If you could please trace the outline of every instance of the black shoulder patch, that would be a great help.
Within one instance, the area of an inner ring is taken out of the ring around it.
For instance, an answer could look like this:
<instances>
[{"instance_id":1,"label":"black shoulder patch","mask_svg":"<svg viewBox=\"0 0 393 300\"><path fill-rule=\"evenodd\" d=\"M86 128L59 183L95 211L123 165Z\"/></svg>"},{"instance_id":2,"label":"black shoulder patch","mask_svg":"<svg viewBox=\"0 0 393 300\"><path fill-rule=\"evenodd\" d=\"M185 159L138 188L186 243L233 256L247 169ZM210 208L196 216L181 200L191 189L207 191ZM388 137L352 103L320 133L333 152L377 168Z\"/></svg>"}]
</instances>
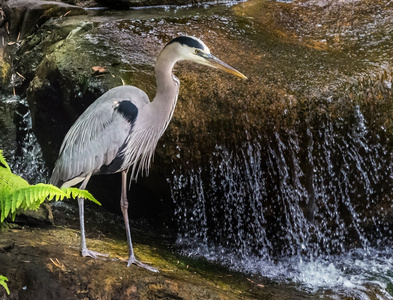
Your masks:
<instances>
[{"instance_id":1,"label":"black shoulder patch","mask_svg":"<svg viewBox=\"0 0 393 300\"><path fill-rule=\"evenodd\" d=\"M119 171L124 161L124 155L123 151L127 144L128 143L124 143L119 149L115 157L110 164L101 166L99 171L98 174L113 174Z\"/></svg>"},{"instance_id":2,"label":"black shoulder patch","mask_svg":"<svg viewBox=\"0 0 393 300\"><path fill-rule=\"evenodd\" d=\"M122 114L125 119L131 124L133 124L135 121L137 117L138 113L138 109L132 102L127 100L122 100L124 101L119 101L116 107L114 108L121 114Z\"/></svg>"},{"instance_id":3,"label":"black shoulder patch","mask_svg":"<svg viewBox=\"0 0 393 300\"><path fill-rule=\"evenodd\" d=\"M183 45L186 45L190 47L199 49L204 50L204 48L202 44L196 40L190 37L184 36L179 36L181 37L177 37L170 41L165 47L172 43L177 42L178 42Z\"/></svg>"}]
</instances>

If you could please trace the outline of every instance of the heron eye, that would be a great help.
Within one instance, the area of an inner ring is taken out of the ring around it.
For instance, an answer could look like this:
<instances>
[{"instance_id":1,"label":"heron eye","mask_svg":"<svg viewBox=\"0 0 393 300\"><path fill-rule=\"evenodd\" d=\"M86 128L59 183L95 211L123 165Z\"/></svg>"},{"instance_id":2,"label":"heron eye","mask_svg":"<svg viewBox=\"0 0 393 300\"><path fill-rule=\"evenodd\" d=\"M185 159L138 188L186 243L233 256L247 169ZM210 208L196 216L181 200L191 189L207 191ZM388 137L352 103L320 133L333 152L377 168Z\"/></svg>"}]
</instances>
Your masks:
<instances>
[{"instance_id":1,"label":"heron eye","mask_svg":"<svg viewBox=\"0 0 393 300\"><path fill-rule=\"evenodd\" d=\"M201 50L197 49L195 49L195 54L197 54L201 53Z\"/></svg>"}]
</instances>

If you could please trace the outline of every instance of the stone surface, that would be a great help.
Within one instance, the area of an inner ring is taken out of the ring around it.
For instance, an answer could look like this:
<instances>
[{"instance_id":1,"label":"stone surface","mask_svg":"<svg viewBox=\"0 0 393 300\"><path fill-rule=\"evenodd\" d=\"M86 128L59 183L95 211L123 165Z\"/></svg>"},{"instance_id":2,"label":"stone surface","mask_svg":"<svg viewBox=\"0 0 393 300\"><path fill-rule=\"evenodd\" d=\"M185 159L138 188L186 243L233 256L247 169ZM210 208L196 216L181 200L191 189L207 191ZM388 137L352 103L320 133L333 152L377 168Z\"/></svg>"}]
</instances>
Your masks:
<instances>
[{"instance_id":1,"label":"stone surface","mask_svg":"<svg viewBox=\"0 0 393 300\"><path fill-rule=\"evenodd\" d=\"M98 4L106 7L113 8L124 8L145 6L170 5L193 5L200 4L206 2L210 2L207 0L166 0L162 1L156 0L117 0L113 1L109 0L95 0Z\"/></svg>"},{"instance_id":2,"label":"stone surface","mask_svg":"<svg viewBox=\"0 0 393 300\"><path fill-rule=\"evenodd\" d=\"M124 229L120 225L122 220L115 216L87 210L89 218L95 216L87 222L87 243L92 249L110 254L108 259L93 259L81 257L78 250L79 240L77 212L75 207L63 204L54 209L57 226L16 229L7 229L0 233L0 273L9 279L8 285L11 293L8 297L0 287L0 299L26 300L41 299L189 299L218 299L222 300L239 299L257 299L269 295L270 299L291 299L292 288L288 288L289 294L273 287L265 288L261 279L255 278L251 279L203 261L194 260L173 254L165 247L162 238L146 235L145 231L133 230L136 255L144 262L159 268L160 273L154 273L133 265L127 268L125 260L127 256Z\"/></svg>"},{"instance_id":3,"label":"stone surface","mask_svg":"<svg viewBox=\"0 0 393 300\"><path fill-rule=\"evenodd\" d=\"M82 8L58 2L31 0L13 0L3 2L0 8L0 90L8 91L12 90L15 94L15 86L19 85L25 78L21 75L15 72L13 67L14 59L13 54L19 47L27 36L33 33L43 24L52 17L61 17L65 15L85 14L86 13Z\"/></svg>"},{"instance_id":4,"label":"stone surface","mask_svg":"<svg viewBox=\"0 0 393 300\"><path fill-rule=\"evenodd\" d=\"M42 25L51 17L59 17L66 14L68 15L81 14L85 13L82 8L58 2L31 0L10 0L3 3L2 8L3 12L4 12L11 40L15 41L26 38L30 34L36 30L36 28Z\"/></svg>"},{"instance_id":5,"label":"stone surface","mask_svg":"<svg viewBox=\"0 0 393 300\"><path fill-rule=\"evenodd\" d=\"M96 7L100 8L121 9L126 9L134 7L143 7L166 6L188 6L192 5L196 6L211 2L212 1L206 0L55 0L55 1L69 4L87 8L91 8Z\"/></svg>"},{"instance_id":6,"label":"stone surface","mask_svg":"<svg viewBox=\"0 0 393 300\"><path fill-rule=\"evenodd\" d=\"M6 155L8 155L17 148L17 127L14 121L17 110L18 105L17 101L9 103L4 103L2 99L0 99L0 142L2 149Z\"/></svg>"}]
</instances>

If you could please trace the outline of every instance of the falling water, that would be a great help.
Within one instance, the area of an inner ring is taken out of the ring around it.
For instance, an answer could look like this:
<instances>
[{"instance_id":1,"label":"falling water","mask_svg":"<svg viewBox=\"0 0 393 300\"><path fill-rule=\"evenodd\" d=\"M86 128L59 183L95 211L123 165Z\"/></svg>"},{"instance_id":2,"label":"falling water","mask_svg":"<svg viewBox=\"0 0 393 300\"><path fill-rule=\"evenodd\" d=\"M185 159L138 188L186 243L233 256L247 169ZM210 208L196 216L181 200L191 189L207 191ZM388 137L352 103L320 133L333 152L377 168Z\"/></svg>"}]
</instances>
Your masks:
<instances>
[{"instance_id":1,"label":"falling water","mask_svg":"<svg viewBox=\"0 0 393 300\"><path fill-rule=\"evenodd\" d=\"M26 99L22 99L18 96L4 95L0 95L0 111L6 112L8 118L6 122L11 123L6 126L12 132L7 132L6 136L10 137L14 139L10 144L14 144L15 148L2 148L7 147L8 143L2 140L3 137L0 137L0 149L2 149L7 160L13 172L27 180L31 184L41 182L45 182L48 174L42 155L41 148L32 129L32 125L31 114Z\"/></svg>"},{"instance_id":2,"label":"falling water","mask_svg":"<svg viewBox=\"0 0 393 300\"><path fill-rule=\"evenodd\" d=\"M274 128L264 136L250 138L238 150L228 150L226 146L218 145L207 169L195 169L188 173L176 171L172 183L172 196L177 208L175 213L179 230L177 243L185 254L204 258L226 265L232 269L298 284L307 291L333 290L335 294L368 299L368 287L375 286L375 293L384 299L391 297L393 257L387 250L392 245L391 230L385 222L387 211L393 206L390 196L392 173L392 163L390 155L386 149L387 141L381 141L382 137L369 134L367 123L359 106L354 106L349 118L333 118L328 114L311 114L307 118L299 119L293 128L287 130Z\"/></svg>"}]
</instances>

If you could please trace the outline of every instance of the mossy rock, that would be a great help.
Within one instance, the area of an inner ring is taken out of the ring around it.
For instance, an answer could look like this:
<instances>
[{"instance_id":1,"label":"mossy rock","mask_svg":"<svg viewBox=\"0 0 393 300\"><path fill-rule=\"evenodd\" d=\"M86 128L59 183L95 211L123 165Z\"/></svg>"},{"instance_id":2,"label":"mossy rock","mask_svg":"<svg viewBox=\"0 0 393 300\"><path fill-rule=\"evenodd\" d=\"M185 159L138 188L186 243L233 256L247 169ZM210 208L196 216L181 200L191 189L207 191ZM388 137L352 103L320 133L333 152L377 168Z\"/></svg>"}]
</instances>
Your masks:
<instances>
[{"instance_id":1,"label":"mossy rock","mask_svg":"<svg viewBox=\"0 0 393 300\"><path fill-rule=\"evenodd\" d=\"M11 67L8 61L6 61L3 57L0 61L0 89L6 89L6 88L10 81L11 73ZM0 57L2 57L2 50L0 47Z\"/></svg>"}]
</instances>

